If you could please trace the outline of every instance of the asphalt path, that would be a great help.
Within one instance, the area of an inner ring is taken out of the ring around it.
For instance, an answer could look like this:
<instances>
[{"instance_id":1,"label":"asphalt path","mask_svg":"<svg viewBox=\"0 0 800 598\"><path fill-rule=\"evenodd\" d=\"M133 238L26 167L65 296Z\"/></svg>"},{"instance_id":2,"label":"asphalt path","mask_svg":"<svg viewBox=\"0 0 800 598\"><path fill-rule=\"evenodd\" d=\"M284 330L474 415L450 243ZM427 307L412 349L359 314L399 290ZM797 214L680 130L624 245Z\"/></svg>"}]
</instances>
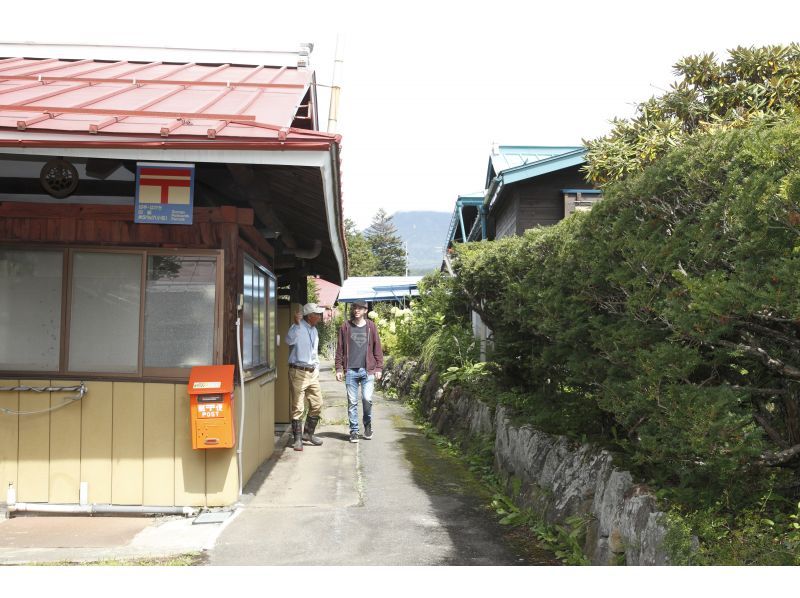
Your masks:
<instances>
[{"instance_id":1,"label":"asphalt path","mask_svg":"<svg viewBox=\"0 0 800 598\"><path fill-rule=\"evenodd\" d=\"M549 554L526 550L486 507L487 499L462 466L436 448L414 423L407 405L375 393L373 411L373 439L350 444L344 384L336 381L327 363L320 378L326 405L317 433L325 442L318 447L307 444L302 452L286 448L265 464L245 490L242 507L220 535L206 562L212 565L508 565L555 564Z\"/></svg>"}]
</instances>

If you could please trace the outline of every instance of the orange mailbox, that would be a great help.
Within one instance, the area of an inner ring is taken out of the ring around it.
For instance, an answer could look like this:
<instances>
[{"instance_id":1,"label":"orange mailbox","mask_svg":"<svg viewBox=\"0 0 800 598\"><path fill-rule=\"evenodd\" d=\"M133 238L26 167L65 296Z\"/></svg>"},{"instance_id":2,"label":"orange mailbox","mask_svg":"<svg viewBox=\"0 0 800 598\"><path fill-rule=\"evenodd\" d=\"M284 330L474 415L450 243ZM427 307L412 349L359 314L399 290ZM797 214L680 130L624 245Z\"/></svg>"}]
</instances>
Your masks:
<instances>
[{"instance_id":1,"label":"orange mailbox","mask_svg":"<svg viewBox=\"0 0 800 598\"><path fill-rule=\"evenodd\" d=\"M188 389L191 401L192 449L229 448L234 447L235 439L233 411L234 383L234 365L222 365L220 366L197 366L192 368L189 380Z\"/></svg>"}]
</instances>

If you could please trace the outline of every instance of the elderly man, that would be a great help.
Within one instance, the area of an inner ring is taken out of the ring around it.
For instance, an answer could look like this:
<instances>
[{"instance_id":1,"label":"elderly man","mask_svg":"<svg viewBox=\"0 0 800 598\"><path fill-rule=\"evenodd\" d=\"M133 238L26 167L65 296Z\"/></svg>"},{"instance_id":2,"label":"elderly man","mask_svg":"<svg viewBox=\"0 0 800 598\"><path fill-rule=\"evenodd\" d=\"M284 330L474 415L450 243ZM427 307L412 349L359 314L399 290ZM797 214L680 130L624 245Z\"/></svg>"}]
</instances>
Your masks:
<instances>
[{"instance_id":1,"label":"elderly man","mask_svg":"<svg viewBox=\"0 0 800 598\"><path fill-rule=\"evenodd\" d=\"M306 303L295 315L295 322L290 328L286 336L286 342L291 348L289 356L289 380L293 441L293 450L303 451L303 439L316 446L322 445L323 441L313 433L319 421L323 403L319 380L318 332L315 327L322 320L324 309L313 303ZM309 405L308 414L304 430L301 422L306 400Z\"/></svg>"}]
</instances>

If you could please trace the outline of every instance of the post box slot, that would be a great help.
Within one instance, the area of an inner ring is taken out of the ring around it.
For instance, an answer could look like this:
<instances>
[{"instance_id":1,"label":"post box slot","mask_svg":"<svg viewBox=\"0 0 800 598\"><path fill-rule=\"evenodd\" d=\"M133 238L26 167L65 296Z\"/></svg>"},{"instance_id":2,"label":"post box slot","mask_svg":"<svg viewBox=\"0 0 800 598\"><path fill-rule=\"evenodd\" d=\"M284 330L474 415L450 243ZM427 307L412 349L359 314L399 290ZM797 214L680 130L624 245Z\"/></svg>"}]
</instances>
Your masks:
<instances>
[{"instance_id":1,"label":"post box slot","mask_svg":"<svg viewBox=\"0 0 800 598\"><path fill-rule=\"evenodd\" d=\"M198 395L197 398L198 403L220 403L224 401L221 395Z\"/></svg>"}]
</instances>

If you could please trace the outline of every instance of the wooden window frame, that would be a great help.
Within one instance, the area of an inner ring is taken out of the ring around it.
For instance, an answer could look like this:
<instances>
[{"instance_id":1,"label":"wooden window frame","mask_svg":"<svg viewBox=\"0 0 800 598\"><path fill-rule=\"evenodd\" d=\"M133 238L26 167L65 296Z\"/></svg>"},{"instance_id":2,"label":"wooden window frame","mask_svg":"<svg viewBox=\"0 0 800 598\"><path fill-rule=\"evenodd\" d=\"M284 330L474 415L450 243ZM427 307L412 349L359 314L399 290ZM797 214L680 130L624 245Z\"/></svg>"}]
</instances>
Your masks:
<instances>
[{"instance_id":1,"label":"wooden window frame","mask_svg":"<svg viewBox=\"0 0 800 598\"><path fill-rule=\"evenodd\" d=\"M39 251L62 252L61 291L61 310L59 356L59 366L57 371L50 370L22 371L0 370L0 376L14 378L59 378L155 382L159 381L179 382L188 380L191 368L145 368L144 363L144 337L148 256L215 257L215 275L214 337L212 360L214 364L222 363L224 308L224 250L123 247L44 245L12 245L2 244L3 249L22 251ZM136 372L127 373L68 370L73 274L73 257L75 253L103 253L132 254L141 256L138 354Z\"/></svg>"}]
</instances>

